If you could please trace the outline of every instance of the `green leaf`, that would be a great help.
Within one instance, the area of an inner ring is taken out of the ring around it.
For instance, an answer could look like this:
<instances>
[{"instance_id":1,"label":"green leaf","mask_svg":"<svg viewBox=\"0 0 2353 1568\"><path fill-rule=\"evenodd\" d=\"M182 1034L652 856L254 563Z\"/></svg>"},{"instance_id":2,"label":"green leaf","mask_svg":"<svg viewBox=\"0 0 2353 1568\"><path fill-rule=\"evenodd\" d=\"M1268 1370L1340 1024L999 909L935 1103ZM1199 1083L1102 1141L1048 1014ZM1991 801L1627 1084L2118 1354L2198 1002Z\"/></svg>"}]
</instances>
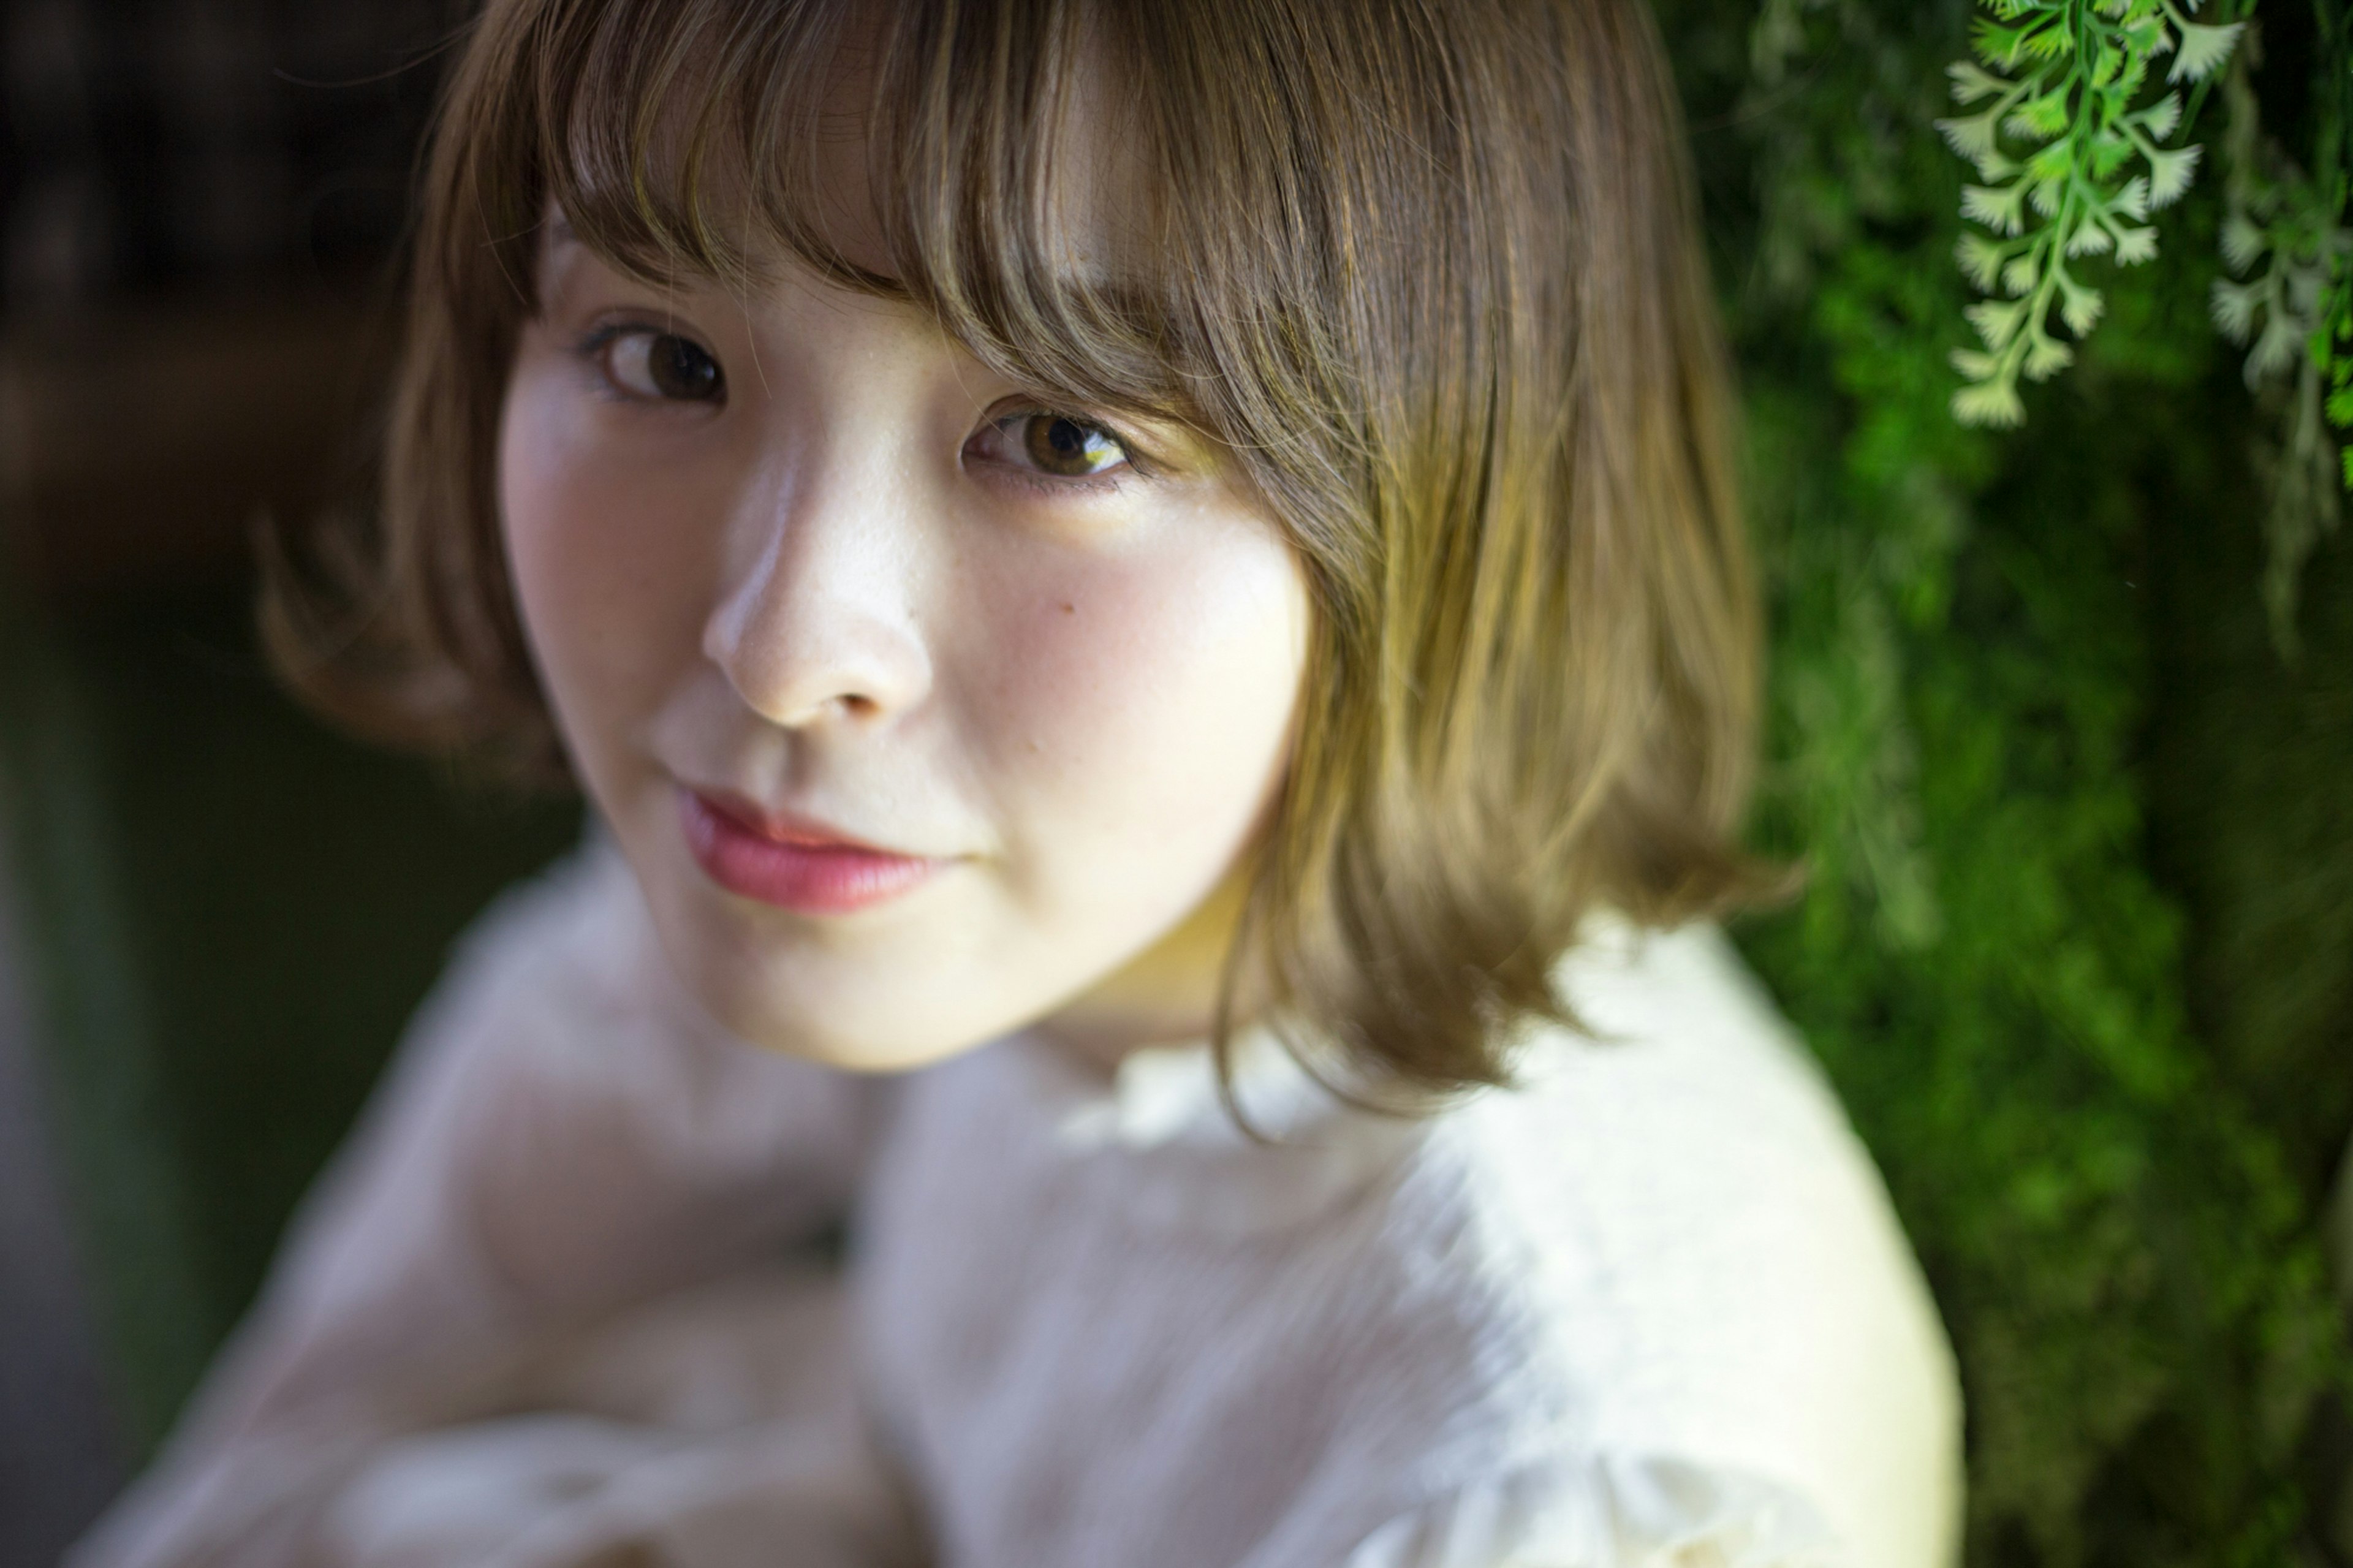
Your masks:
<instances>
[{"instance_id":1,"label":"green leaf","mask_svg":"<svg viewBox=\"0 0 2353 1568\"><path fill-rule=\"evenodd\" d=\"M1972 30L1971 44L1985 63L2007 69L2014 69L2026 39L2026 28L2004 26L1988 18L1978 17Z\"/></svg>"},{"instance_id":2,"label":"green leaf","mask_svg":"<svg viewBox=\"0 0 2353 1568\"><path fill-rule=\"evenodd\" d=\"M2154 151L2148 156L2150 173L2147 188L2148 206L2154 208L2168 206L2190 187L2202 149L2195 144L2178 149Z\"/></svg>"},{"instance_id":3,"label":"green leaf","mask_svg":"<svg viewBox=\"0 0 2353 1568\"><path fill-rule=\"evenodd\" d=\"M1967 106L2008 91L2011 84L2004 79L1994 75L1966 60L1950 63L1946 69L1951 83L1951 95L1957 104Z\"/></svg>"},{"instance_id":4,"label":"green leaf","mask_svg":"<svg viewBox=\"0 0 2353 1568\"><path fill-rule=\"evenodd\" d=\"M1979 166L1982 177L1984 161L1998 155L1995 110L1989 109L1976 115L1938 119L1932 122L1955 153Z\"/></svg>"},{"instance_id":5,"label":"green leaf","mask_svg":"<svg viewBox=\"0 0 2353 1568\"><path fill-rule=\"evenodd\" d=\"M2270 237L2242 212L2233 210L2223 221L2219 238L2220 248L2227 263L2234 272L2244 273L2271 247Z\"/></svg>"},{"instance_id":6,"label":"green leaf","mask_svg":"<svg viewBox=\"0 0 2353 1568\"><path fill-rule=\"evenodd\" d=\"M2116 242L2116 259L2119 265L2136 265L2153 259L2158 252L2155 230L2148 226L2132 226L2112 221L2109 226Z\"/></svg>"},{"instance_id":7,"label":"green leaf","mask_svg":"<svg viewBox=\"0 0 2353 1568\"><path fill-rule=\"evenodd\" d=\"M2021 300L2010 302L1982 300L1967 307L1964 317L1976 328L1988 349L1998 353L2008 347L2026 319L2030 302Z\"/></svg>"},{"instance_id":8,"label":"green leaf","mask_svg":"<svg viewBox=\"0 0 2353 1568\"><path fill-rule=\"evenodd\" d=\"M1982 291L1993 291L2008 248L1976 230L1965 228L1957 243L1956 258L1964 275Z\"/></svg>"},{"instance_id":9,"label":"green leaf","mask_svg":"<svg viewBox=\"0 0 2353 1568\"><path fill-rule=\"evenodd\" d=\"M1953 394L1949 406L1955 421L1966 426L2010 428L2023 424L2025 409L2012 384L2005 379L1994 379L1965 385Z\"/></svg>"},{"instance_id":10,"label":"green leaf","mask_svg":"<svg viewBox=\"0 0 2353 1568\"><path fill-rule=\"evenodd\" d=\"M2073 353L2066 344L2038 331L2031 335L2029 347L2023 362L2023 372L2028 378L2038 382L2045 380L2073 362Z\"/></svg>"},{"instance_id":11,"label":"green leaf","mask_svg":"<svg viewBox=\"0 0 2353 1568\"><path fill-rule=\"evenodd\" d=\"M2007 236L2018 235L2022 226L2021 205L2027 193L2024 181L2014 181L2007 185L1990 186L1971 184L1964 186L1962 192L1962 210L1965 216Z\"/></svg>"},{"instance_id":12,"label":"green leaf","mask_svg":"<svg viewBox=\"0 0 2353 1568\"><path fill-rule=\"evenodd\" d=\"M1972 381L1984 380L2000 374L2001 357L1978 350L1957 348L1951 351L1950 361L1955 369Z\"/></svg>"},{"instance_id":13,"label":"green leaf","mask_svg":"<svg viewBox=\"0 0 2353 1568\"><path fill-rule=\"evenodd\" d=\"M2129 138L2105 130L2090 138L2088 148L2088 171L2094 183L2105 183L2138 151Z\"/></svg>"},{"instance_id":14,"label":"green leaf","mask_svg":"<svg viewBox=\"0 0 2353 1568\"><path fill-rule=\"evenodd\" d=\"M2303 336L2293 318L2283 310L2266 310L2263 327L2245 362L2244 376L2251 386L2293 368L2301 353Z\"/></svg>"},{"instance_id":15,"label":"green leaf","mask_svg":"<svg viewBox=\"0 0 2353 1568\"><path fill-rule=\"evenodd\" d=\"M2044 146L2026 161L2030 179L2049 184L2063 185L2074 167L2074 148L2070 141L2058 141Z\"/></svg>"},{"instance_id":16,"label":"green leaf","mask_svg":"<svg viewBox=\"0 0 2353 1568\"><path fill-rule=\"evenodd\" d=\"M2064 255L2071 258L2088 255L2106 254L2114 248L2114 241L2106 227L2098 222L2085 222L2068 236L2063 250Z\"/></svg>"},{"instance_id":17,"label":"green leaf","mask_svg":"<svg viewBox=\"0 0 2353 1568\"><path fill-rule=\"evenodd\" d=\"M2232 342L2244 344L2253 334L2254 312L2259 302L2258 289L2253 285L2235 283L2224 278L2213 280L2210 292L2210 308L2217 330Z\"/></svg>"},{"instance_id":18,"label":"green leaf","mask_svg":"<svg viewBox=\"0 0 2353 1568\"><path fill-rule=\"evenodd\" d=\"M2004 128L2024 139L2045 142L2067 128L2071 116L2071 93L2063 88L2029 100L2018 106L2004 121Z\"/></svg>"},{"instance_id":19,"label":"green leaf","mask_svg":"<svg viewBox=\"0 0 2353 1568\"><path fill-rule=\"evenodd\" d=\"M2040 247L2031 247L2010 259L2002 269L2000 279L2001 291L2011 297L2020 297L2031 292L2041 280L2043 265Z\"/></svg>"},{"instance_id":20,"label":"green leaf","mask_svg":"<svg viewBox=\"0 0 2353 1568\"><path fill-rule=\"evenodd\" d=\"M2186 24L2181 26L2178 56L2168 74L2168 81L2202 81L2227 61L2245 27L2243 21L2223 25Z\"/></svg>"},{"instance_id":21,"label":"green leaf","mask_svg":"<svg viewBox=\"0 0 2353 1568\"><path fill-rule=\"evenodd\" d=\"M2054 22L2044 24L2029 31L2022 41L2022 51L2031 57L2049 60L2055 60L2068 53L2072 46L2068 31Z\"/></svg>"},{"instance_id":22,"label":"green leaf","mask_svg":"<svg viewBox=\"0 0 2353 1568\"><path fill-rule=\"evenodd\" d=\"M2076 282L2062 268L2055 277L2062 299L2062 317L2070 331L2080 339L2089 333L2104 311L2104 297L2100 291Z\"/></svg>"},{"instance_id":23,"label":"green leaf","mask_svg":"<svg viewBox=\"0 0 2353 1568\"><path fill-rule=\"evenodd\" d=\"M2123 69L2116 79L2107 90L2112 100L2111 115L2119 114L2139 93L2147 79L2151 57L2138 52L2127 57Z\"/></svg>"},{"instance_id":24,"label":"green leaf","mask_svg":"<svg viewBox=\"0 0 2353 1568\"><path fill-rule=\"evenodd\" d=\"M2182 101L2179 92L2168 92L2161 99L2132 118L2153 141L2161 142L2170 137L2181 120Z\"/></svg>"}]
</instances>

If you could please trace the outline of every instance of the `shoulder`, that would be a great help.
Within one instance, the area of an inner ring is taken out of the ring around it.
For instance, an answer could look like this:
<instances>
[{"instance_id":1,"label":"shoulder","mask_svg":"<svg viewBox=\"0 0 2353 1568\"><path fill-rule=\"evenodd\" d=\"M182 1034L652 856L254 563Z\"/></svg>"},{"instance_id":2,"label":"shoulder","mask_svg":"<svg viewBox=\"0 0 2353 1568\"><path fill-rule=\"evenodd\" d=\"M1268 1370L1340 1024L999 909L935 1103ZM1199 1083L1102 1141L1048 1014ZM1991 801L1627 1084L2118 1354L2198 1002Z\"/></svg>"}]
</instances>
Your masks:
<instances>
[{"instance_id":1,"label":"shoulder","mask_svg":"<svg viewBox=\"0 0 2353 1568\"><path fill-rule=\"evenodd\" d=\"M1871 1560L1846 1551L1808 1500L1767 1479L1677 1459L1604 1454L1579 1464L1545 1463L1471 1483L1384 1521L1348 1552L1343 1568L1449 1568L1452 1565L1509 1565L1513 1568L1659 1568L1662 1564L1737 1564L1739 1568L1859 1568Z\"/></svg>"},{"instance_id":2,"label":"shoulder","mask_svg":"<svg viewBox=\"0 0 2353 1568\"><path fill-rule=\"evenodd\" d=\"M1957 1504L1958 1399L1948 1345L1881 1182L1823 1077L1719 931L1704 925L1656 935L1608 927L1562 962L1556 979L1588 1033L1546 1030L1523 1043L1521 1088L1480 1095L1436 1119L1399 1199L1410 1203L1414 1183L1472 1238L1462 1288L1524 1327L1528 1354L1573 1385L1590 1446L1603 1452L1668 1457L1789 1483L1874 1563L1930 1564L1941 1554Z\"/></svg>"}]
</instances>

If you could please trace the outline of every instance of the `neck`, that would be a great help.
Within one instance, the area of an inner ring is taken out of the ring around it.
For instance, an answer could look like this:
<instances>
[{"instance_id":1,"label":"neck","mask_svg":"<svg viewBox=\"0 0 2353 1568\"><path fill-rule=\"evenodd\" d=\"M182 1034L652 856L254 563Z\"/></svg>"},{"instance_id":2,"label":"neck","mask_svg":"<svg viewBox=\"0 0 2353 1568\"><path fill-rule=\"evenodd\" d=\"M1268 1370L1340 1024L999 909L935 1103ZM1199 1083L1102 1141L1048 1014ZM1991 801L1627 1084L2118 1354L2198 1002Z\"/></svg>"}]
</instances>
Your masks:
<instances>
[{"instance_id":1,"label":"neck","mask_svg":"<svg viewBox=\"0 0 2353 1568\"><path fill-rule=\"evenodd\" d=\"M1206 1038L1213 1025L1219 983L1248 891L1247 879L1238 872L1228 877L1185 920L1141 954L1033 1026L1032 1032L1079 1060L1108 1074L1137 1049ZM1245 983L1237 1007L1236 1025L1250 1021L1256 987Z\"/></svg>"}]
</instances>

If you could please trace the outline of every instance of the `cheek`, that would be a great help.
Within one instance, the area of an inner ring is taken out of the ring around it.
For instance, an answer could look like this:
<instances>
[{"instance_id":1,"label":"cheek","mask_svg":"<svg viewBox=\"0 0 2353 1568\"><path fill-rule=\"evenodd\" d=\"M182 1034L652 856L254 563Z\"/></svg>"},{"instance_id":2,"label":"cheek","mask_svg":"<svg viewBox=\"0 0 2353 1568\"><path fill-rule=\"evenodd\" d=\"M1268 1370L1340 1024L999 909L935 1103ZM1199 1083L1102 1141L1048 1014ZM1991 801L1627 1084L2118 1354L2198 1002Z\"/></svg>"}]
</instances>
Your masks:
<instances>
[{"instance_id":1,"label":"cheek","mask_svg":"<svg viewBox=\"0 0 2353 1568\"><path fill-rule=\"evenodd\" d=\"M1207 887L1242 845L1282 766L1305 652L1306 590L1291 552L1255 521L1247 528L1203 528L1201 542L1148 557L1092 564L1063 578L1030 604L1028 632L996 638L1006 656L994 681L1004 737L995 747L998 769L1018 780L1021 797L1009 812L1030 840L1034 863L1063 883L1124 884L1171 876Z\"/></svg>"},{"instance_id":2,"label":"cheek","mask_svg":"<svg viewBox=\"0 0 2353 1568\"><path fill-rule=\"evenodd\" d=\"M698 649L702 615L694 497L681 489L679 471L629 459L617 442L600 438L593 411L526 365L511 389L500 440L500 500L508 559L526 633L568 738L586 761L641 714L638 710Z\"/></svg>"}]
</instances>

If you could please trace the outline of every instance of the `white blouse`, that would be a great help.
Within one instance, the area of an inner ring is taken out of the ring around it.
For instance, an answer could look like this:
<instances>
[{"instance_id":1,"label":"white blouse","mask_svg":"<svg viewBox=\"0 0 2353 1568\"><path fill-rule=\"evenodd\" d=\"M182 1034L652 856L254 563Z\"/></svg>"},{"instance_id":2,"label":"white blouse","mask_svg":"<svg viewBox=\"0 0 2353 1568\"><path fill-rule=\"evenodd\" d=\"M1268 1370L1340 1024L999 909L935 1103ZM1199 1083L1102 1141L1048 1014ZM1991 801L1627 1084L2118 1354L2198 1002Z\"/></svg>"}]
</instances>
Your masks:
<instances>
[{"instance_id":1,"label":"white blouse","mask_svg":"<svg viewBox=\"0 0 2353 1568\"><path fill-rule=\"evenodd\" d=\"M304 1208L266 1293L158 1463L69 1560L72 1568L380 1568L943 1564L943 1568L1945 1568L1957 1550L1959 1410L1950 1352L1879 1181L1819 1074L1712 927L1648 937L1604 926L1556 974L1594 1038L1543 1030L1525 1042L1520 1083L1412 1121L1343 1107L1261 1034L1239 1041L1236 1093L1262 1142L1235 1127L1201 1044L1137 1052L1107 1076L1019 1034L901 1079L860 1079L755 1051L707 1022L663 968L627 868L598 847L494 908L425 1009L361 1130ZM846 1264L810 1242L849 1215Z\"/></svg>"}]
</instances>

